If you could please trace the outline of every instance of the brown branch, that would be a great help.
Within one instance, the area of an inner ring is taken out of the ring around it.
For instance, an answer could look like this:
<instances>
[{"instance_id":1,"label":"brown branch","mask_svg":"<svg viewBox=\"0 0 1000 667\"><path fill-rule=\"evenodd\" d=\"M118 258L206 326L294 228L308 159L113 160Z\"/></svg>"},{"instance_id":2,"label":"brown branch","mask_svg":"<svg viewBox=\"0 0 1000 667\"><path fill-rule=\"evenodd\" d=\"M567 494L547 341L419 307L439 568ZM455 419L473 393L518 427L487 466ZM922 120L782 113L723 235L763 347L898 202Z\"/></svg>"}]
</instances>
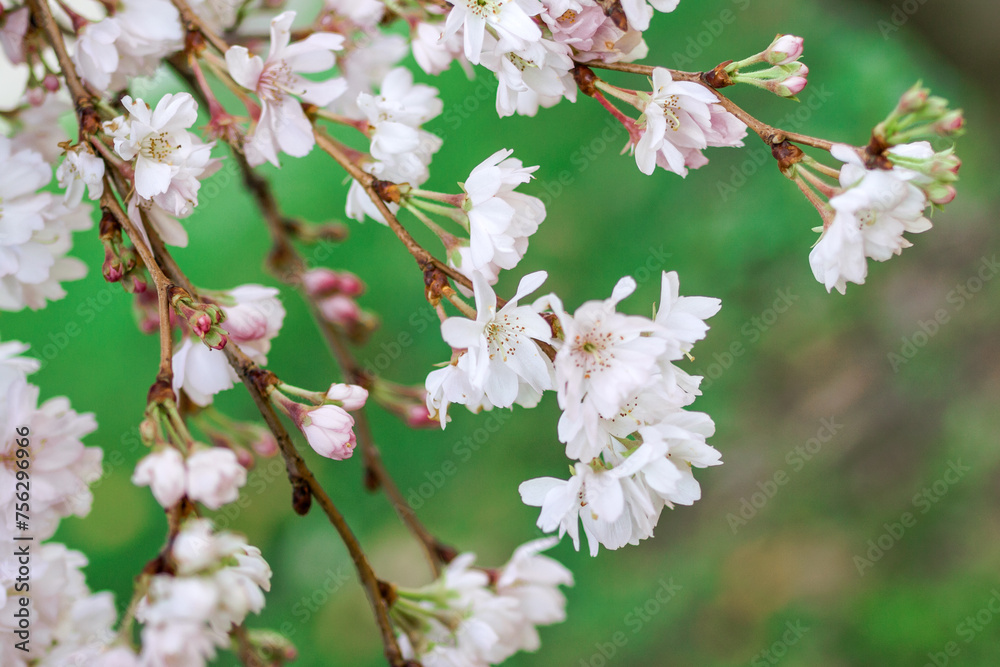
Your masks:
<instances>
[{"instance_id":1,"label":"brown branch","mask_svg":"<svg viewBox=\"0 0 1000 667\"><path fill-rule=\"evenodd\" d=\"M347 171L352 178L364 187L367 194L392 230L414 258L423 271L434 270L440 271L458 283L471 290L473 285L468 278L426 251L401 224L398 219L389 209L374 187L375 179L352 162L339 144L319 128L314 128L314 135L319 146Z\"/></svg>"},{"instance_id":2,"label":"brown branch","mask_svg":"<svg viewBox=\"0 0 1000 667\"><path fill-rule=\"evenodd\" d=\"M242 154L234 151L234 158L242 171L245 185L252 194L267 224L274 243L270 258L271 268L284 282L297 287L307 304L347 382L370 388L372 379L356 362L342 331L323 317L316 299L304 291L301 278L305 265L301 257L289 240L282 216L268 182L254 171ZM363 453L365 468L372 490L381 487L401 520L418 540L436 577L440 574L440 563L451 559L451 549L440 543L420 521L401 493L383 464L365 407L355 411L355 434Z\"/></svg>"},{"instance_id":3,"label":"brown branch","mask_svg":"<svg viewBox=\"0 0 1000 667\"><path fill-rule=\"evenodd\" d=\"M347 547L372 607L384 642L386 658L393 667L403 667L406 663L401 654L388 613L388 603L382 595L378 580L359 543L345 520L298 453L290 437L267 398L267 385L274 376L261 369L230 340L224 349L227 359L249 391L262 416L279 444L294 489L307 490L310 497L315 498ZM172 258L152 225L146 225L150 246L146 245L134 223L128 218L112 191L109 179L101 200L102 207L111 213L126 231L139 253L159 290L167 288L171 282L183 287L194 297L198 292ZM28 0L36 25L42 26L57 56L67 84L76 102L82 136L98 131L89 125L95 121L93 102L75 71L62 36L45 0ZM165 319L161 305L160 316L169 323L169 311ZM113 165L105 164L108 169L113 169ZM183 0L174 0L185 6ZM161 343L161 354L165 348Z\"/></svg>"}]
</instances>

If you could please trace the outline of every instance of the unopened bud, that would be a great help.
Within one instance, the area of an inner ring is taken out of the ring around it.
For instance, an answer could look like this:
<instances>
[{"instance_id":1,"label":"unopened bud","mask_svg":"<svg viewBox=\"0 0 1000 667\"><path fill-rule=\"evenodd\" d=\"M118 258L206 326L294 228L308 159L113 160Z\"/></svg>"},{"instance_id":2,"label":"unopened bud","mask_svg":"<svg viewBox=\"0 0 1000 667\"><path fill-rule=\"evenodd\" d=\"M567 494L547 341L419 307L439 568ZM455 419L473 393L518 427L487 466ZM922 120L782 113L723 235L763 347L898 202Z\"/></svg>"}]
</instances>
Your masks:
<instances>
[{"instance_id":1,"label":"unopened bud","mask_svg":"<svg viewBox=\"0 0 1000 667\"><path fill-rule=\"evenodd\" d=\"M791 35L779 35L775 39L764 53L764 57L765 61L772 65L787 65L797 60L802 55L804 41L802 37Z\"/></svg>"}]
</instances>

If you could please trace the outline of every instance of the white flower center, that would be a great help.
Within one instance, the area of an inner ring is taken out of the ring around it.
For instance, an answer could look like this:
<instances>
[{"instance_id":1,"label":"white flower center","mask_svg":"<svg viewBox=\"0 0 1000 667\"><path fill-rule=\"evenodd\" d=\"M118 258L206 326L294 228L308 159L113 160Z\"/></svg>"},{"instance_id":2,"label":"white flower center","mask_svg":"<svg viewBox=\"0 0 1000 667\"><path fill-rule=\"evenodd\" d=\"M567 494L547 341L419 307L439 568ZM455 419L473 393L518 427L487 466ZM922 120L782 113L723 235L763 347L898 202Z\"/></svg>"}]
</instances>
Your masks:
<instances>
[{"instance_id":1,"label":"white flower center","mask_svg":"<svg viewBox=\"0 0 1000 667\"><path fill-rule=\"evenodd\" d=\"M507 362L509 356L516 355L518 338L525 335L525 327L512 320L505 314L499 321L495 320L486 325L485 332L489 348L489 356L491 360L499 353L503 362Z\"/></svg>"},{"instance_id":2,"label":"white flower center","mask_svg":"<svg viewBox=\"0 0 1000 667\"><path fill-rule=\"evenodd\" d=\"M258 81L257 92L262 102L277 103L282 101L287 93L295 93L290 89L293 77L292 71L285 61L281 60L265 68Z\"/></svg>"},{"instance_id":3,"label":"white flower center","mask_svg":"<svg viewBox=\"0 0 1000 667\"><path fill-rule=\"evenodd\" d=\"M589 379L591 375L609 369L614 359L613 346L615 335L611 332L603 332L595 329L582 334L577 334L574 338L572 344L572 356L578 368L582 368L584 372L584 379Z\"/></svg>"},{"instance_id":4,"label":"white flower center","mask_svg":"<svg viewBox=\"0 0 1000 667\"><path fill-rule=\"evenodd\" d=\"M167 162L172 153L181 146L175 146L169 133L163 132L156 134L150 134L142 140L140 147L140 153L147 158L160 162Z\"/></svg>"},{"instance_id":5,"label":"white flower center","mask_svg":"<svg viewBox=\"0 0 1000 667\"><path fill-rule=\"evenodd\" d=\"M505 4L511 0L468 0L467 5L468 11L474 15L487 20L498 20L500 12Z\"/></svg>"},{"instance_id":6,"label":"white flower center","mask_svg":"<svg viewBox=\"0 0 1000 667\"><path fill-rule=\"evenodd\" d=\"M858 220L860 221L862 228L865 226L870 226L874 225L877 221L877 217L875 211L871 209L858 213Z\"/></svg>"}]
</instances>

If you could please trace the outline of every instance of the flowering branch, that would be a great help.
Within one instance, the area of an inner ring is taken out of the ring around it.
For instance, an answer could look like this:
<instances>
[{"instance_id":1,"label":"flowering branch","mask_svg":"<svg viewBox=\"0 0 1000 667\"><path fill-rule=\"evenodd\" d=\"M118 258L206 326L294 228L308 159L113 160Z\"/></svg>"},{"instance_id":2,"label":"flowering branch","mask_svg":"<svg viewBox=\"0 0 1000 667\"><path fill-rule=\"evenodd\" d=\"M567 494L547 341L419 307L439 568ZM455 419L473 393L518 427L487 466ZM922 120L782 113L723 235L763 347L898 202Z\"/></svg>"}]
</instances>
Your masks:
<instances>
[{"instance_id":1,"label":"flowering branch","mask_svg":"<svg viewBox=\"0 0 1000 667\"><path fill-rule=\"evenodd\" d=\"M389 605L380 590L380 583L359 543L343 517L299 454L268 399L266 386L272 381L273 375L261 369L231 341L225 347L224 352L228 361L249 391L268 427L274 435L284 458L296 500L296 511L303 514L308 511L309 497L315 498L348 549L374 612L385 646L386 658L393 667L405 665L388 614ZM147 231L153 249L147 247L135 224L128 218L108 186L101 197L101 204L127 232L156 284L161 322L161 335L166 334L166 343L161 337L161 375L170 369L169 314L164 305L165 292L174 284L181 286L194 297L198 292L173 260L153 226L149 225ZM97 130L86 126L93 106L90 97L76 73L62 37L45 0L28 0L38 24L43 26L58 58L69 88L77 101L77 111L82 134L89 134ZM158 385L165 379L169 389L169 376L158 379ZM186 3L180 0L180 5L186 8Z\"/></svg>"}]
</instances>

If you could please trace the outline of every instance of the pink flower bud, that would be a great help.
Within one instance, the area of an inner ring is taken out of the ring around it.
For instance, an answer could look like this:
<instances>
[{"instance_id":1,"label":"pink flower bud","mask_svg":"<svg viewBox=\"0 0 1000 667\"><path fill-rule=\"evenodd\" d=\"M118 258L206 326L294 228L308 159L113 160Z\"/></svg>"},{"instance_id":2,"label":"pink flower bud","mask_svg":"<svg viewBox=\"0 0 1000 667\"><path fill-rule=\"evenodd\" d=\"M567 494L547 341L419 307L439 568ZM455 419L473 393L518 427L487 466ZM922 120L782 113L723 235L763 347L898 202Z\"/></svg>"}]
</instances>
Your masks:
<instances>
[{"instance_id":1,"label":"pink flower bud","mask_svg":"<svg viewBox=\"0 0 1000 667\"><path fill-rule=\"evenodd\" d=\"M801 92L807 86L807 80L805 76L793 76L785 81L782 88L788 92L784 96L794 96Z\"/></svg>"},{"instance_id":2,"label":"pink flower bud","mask_svg":"<svg viewBox=\"0 0 1000 667\"><path fill-rule=\"evenodd\" d=\"M787 65L797 60L802 55L804 41L802 37L791 35L779 35L772 43L766 51L764 56L766 61L773 65Z\"/></svg>"},{"instance_id":3,"label":"pink flower bud","mask_svg":"<svg viewBox=\"0 0 1000 667\"><path fill-rule=\"evenodd\" d=\"M326 399L328 400L340 402L345 410L352 411L357 410L363 407L368 397L368 391L362 387L355 385L337 383L333 383L326 394Z\"/></svg>"},{"instance_id":4,"label":"pink flower bud","mask_svg":"<svg viewBox=\"0 0 1000 667\"><path fill-rule=\"evenodd\" d=\"M288 411L313 449L322 456L336 460L351 458L356 442L355 433L353 433L354 419L349 413L339 406L328 404L317 407L308 407L297 404Z\"/></svg>"},{"instance_id":5,"label":"pink flower bud","mask_svg":"<svg viewBox=\"0 0 1000 667\"><path fill-rule=\"evenodd\" d=\"M250 444L254 451L258 456L265 457L271 457L277 454L279 450L277 442L273 435L267 430L262 428L255 439Z\"/></svg>"},{"instance_id":6,"label":"pink flower bud","mask_svg":"<svg viewBox=\"0 0 1000 667\"><path fill-rule=\"evenodd\" d=\"M412 428L426 428L439 427L441 423L437 420L432 418L426 406L427 405L415 404L407 408L405 423Z\"/></svg>"},{"instance_id":7,"label":"pink flower bud","mask_svg":"<svg viewBox=\"0 0 1000 667\"><path fill-rule=\"evenodd\" d=\"M360 295L365 291L365 286L358 276L349 272L342 272L338 274L339 291L348 296L355 297Z\"/></svg>"},{"instance_id":8,"label":"pink flower bud","mask_svg":"<svg viewBox=\"0 0 1000 667\"><path fill-rule=\"evenodd\" d=\"M359 319L361 313L360 308L352 298L341 295L335 295L324 299L320 302L319 306L321 313L326 320L336 324L349 325L355 322Z\"/></svg>"},{"instance_id":9,"label":"pink flower bud","mask_svg":"<svg viewBox=\"0 0 1000 667\"><path fill-rule=\"evenodd\" d=\"M959 109L946 114L932 125L932 130L943 135L949 135L960 131L964 128L965 122L964 115Z\"/></svg>"},{"instance_id":10,"label":"pink flower bud","mask_svg":"<svg viewBox=\"0 0 1000 667\"><path fill-rule=\"evenodd\" d=\"M897 112L902 114L911 113L921 110L927 104L929 93L928 89L922 88L918 85L905 92L901 97L897 107Z\"/></svg>"},{"instance_id":11,"label":"pink flower bud","mask_svg":"<svg viewBox=\"0 0 1000 667\"><path fill-rule=\"evenodd\" d=\"M210 317L206 314L202 313L192 320L191 323L192 331L200 337L204 337L211 329L213 323Z\"/></svg>"},{"instance_id":12,"label":"pink flower bud","mask_svg":"<svg viewBox=\"0 0 1000 667\"><path fill-rule=\"evenodd\" d=\"M51 92L56 92L60 86L60 82L57 76L50 73L45 76L43 80L43 84L46 89Z\"/></svg>"},{"instance_id":13,"label":"pink flower bud","mask_svg":"<svg viewBox=\"0 0 1000 667\"><path fill-rule=\"evenodd\" d=\"M932 197L930 197L930 201L934 204L939 205L944 205L950 203L955 199L957 192L954 186L950 185L945 185L940 189L935 191Z\"/></svg>"},{"instance_id":14,"label":"pink flower bud","mask_svg":"<svg viewBox=\"0 0 1000 667\"><path fill-rule=\"evenodd\" d=\"M325 268L318 268L306 272L302 274L302 282L306 292L311 296L320 296L338 291L340 288L340 277L334 272Z\"/></svg>"}]
</instances>

